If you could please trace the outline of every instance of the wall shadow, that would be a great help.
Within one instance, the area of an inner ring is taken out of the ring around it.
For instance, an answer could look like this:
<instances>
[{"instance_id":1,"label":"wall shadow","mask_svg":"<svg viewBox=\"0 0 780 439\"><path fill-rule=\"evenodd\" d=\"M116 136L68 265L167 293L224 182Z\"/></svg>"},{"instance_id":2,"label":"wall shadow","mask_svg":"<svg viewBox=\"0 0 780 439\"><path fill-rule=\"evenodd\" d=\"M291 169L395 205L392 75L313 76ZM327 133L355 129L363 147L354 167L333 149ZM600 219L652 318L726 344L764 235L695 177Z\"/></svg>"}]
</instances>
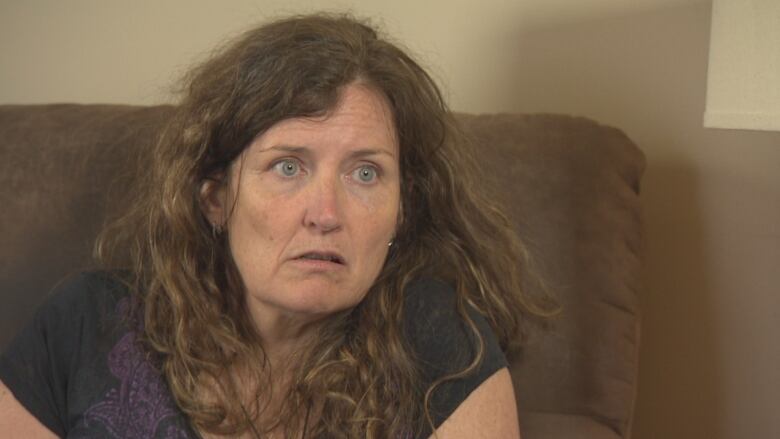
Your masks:
<instances>
[{"instance_id":1,"label":"wall shadow","mask_svg":"<svg viewBox=\"0 0 780 439\"><path fill-rule=\"evenodd\" d=\"M627 15L517 30L513 37L516 51L505 61L506 74L492 86L491 94L506 96L500 106L514 112L545 112L581 115L623 129L648 156L641 197L644 212L646 252L643 271L645 288L641 298L643 318L638 393L632 437L636 439L676 438L724 439L722 425L726 419L720 346L717 336L716 288L710 282L707 243L703 230L705 213L701 197L701 148L706 148L708 135L702 126L708 50L710 3L703 2L674 5Z\"/></svg>"},{"instance_id":2,"label":"wall shadow","mask_svg":"<svg viewBox=\"0 0 780 439\"><path fill-rule=\"evenodd\" d=\"M643 184L642 204L644 208L646 255L643 273L645 289L640 301L642 305L642 340L640 350L639 384L633 432L633 439L670 438L702 438L725 439L721 424L725 418L722 388L723 378L717 336L717 312L713 288L710 282L707 243L703 232L704 216L700 198L699 175L691 163L658 161L649 165Z\"/></svg>"}]
</instances>

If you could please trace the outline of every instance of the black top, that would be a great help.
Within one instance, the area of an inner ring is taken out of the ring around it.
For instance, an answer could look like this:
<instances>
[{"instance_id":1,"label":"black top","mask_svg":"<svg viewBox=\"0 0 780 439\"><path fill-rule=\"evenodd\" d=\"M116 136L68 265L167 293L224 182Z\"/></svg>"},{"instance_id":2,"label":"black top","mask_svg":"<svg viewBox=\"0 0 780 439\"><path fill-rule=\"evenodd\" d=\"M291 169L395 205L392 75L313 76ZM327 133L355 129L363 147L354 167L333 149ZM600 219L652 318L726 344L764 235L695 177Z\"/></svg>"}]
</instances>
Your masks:
<instances>
[{"instance_id":1,"label":"black top","mask_svg":"<svg viewBox=\"0 0 780 439\"><path fill-rule=\"evenodd\" d=\"M136 341L139 328L128 317L129 295L125 287L106 273L94 272L72 277L58 287L28 325L19 333L0 358L0 379L23 406L45 426L61 437L152 438L197 438L188 421L175 404L165 381ZM454 292L451 287L434 280L426 279L415 282L408 287L405 309L405 334L420 363L425 388L442 376L462 370L473 360L476 350L476 339L456 313ZM470 316L478 326L485 341L485 357L476 371L465 378L446 382L437 388L432 397L430 408L435 427L441 425L466 397L486 379L508 364L485 318L470 308ZM417 436L426 437L432 433L428 428Z\"/></svg>"}]
</instances>

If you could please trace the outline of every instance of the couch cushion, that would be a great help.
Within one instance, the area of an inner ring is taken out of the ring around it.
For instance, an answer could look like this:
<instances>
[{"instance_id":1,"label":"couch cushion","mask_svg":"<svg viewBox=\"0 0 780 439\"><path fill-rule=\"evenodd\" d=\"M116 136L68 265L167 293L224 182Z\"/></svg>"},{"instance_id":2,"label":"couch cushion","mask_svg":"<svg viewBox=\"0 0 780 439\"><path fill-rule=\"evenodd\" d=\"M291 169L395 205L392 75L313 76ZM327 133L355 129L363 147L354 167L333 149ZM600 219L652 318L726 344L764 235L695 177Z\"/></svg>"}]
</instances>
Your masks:
<instances>
[{"instance_id":1,"label":"couch cushion","mask_svg":"<svg viewBox=\"0 0 780 439\"><path fill-rule=\"evenodd\" d=\"M521 436L525 439L543 438L548 439L575 439L579 438L596 439L619 439L623 437L603 424L587 416L552 413L531 413L524 413L520 420L521 430Z\"/></svg>"}]
</instances>

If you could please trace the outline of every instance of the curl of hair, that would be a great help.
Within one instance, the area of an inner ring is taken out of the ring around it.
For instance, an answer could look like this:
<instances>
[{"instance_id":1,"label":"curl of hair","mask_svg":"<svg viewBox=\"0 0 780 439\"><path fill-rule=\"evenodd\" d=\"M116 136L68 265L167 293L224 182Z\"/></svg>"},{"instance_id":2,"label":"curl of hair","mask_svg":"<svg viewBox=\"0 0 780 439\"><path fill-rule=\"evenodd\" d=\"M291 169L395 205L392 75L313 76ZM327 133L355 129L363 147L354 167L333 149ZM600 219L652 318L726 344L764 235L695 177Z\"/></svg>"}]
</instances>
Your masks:
<instances>
[{"instance_id":1,"label":"curl of hair","mask_svg":"<svg viewBox=\"0 0 780 439\"><path fill-rule=\"evenodd\" d=\"M259 425L266 431L282 426L290 438L300 433L300 421L311 407L319 406L316 423L310 426L311 437L400 437L430 419L427 408L431 391L445 379L424 390L401 326L405 286L420 276L435 276L455 286L460 316L479 335L464 309L471 305L487 318L505 351L522 342L529 324L550 313L549 302L525 296L519 266L529 259L506 217L482 195L472 146L455 122L432 78L406 53L378 35L372 27L350 16L320 14L282 19L247 32L186 76L183 96L172 117L142 162L136 198L127 213L104 229L96 245L97 258L109 267L128 260L134 278L130 285L143 316L145 344L158 361L178 405L198 429L216 434L238 434L252 428L267 408L260 401L271 390L270 369L244 303L244 287L223 234L215 234L201 211L199 191L204 181L224 172L252 140L277 122L290 118L324 115L337 104L342 87L358 81L384 94L392 111L400 147L403 217L394 244L378 278L359 306L330 317L311 345L296 358L293 378L273 425ZM481 360L481 352L469 368L445 380L469 373ZM237 377L244 383L256 383L249 393Z\"/></svg>"}]
</instances>

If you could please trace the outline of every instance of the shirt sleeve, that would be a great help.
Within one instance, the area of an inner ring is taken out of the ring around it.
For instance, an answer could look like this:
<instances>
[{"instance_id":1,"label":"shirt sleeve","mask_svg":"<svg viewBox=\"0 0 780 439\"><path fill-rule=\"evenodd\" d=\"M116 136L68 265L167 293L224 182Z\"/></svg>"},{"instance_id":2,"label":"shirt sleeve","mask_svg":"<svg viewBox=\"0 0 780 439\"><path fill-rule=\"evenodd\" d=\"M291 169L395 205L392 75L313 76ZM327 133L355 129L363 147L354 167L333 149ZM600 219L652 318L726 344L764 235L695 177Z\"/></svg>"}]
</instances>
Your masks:
<instances>
[{"instance_id":1,"label":"shirt sleeve","mask_svg":"<svg viewBox=\"0 0 780 439\"><path fill-rule=\"evenodd\" d=\"M465 370L475 360L479 347L479 342L477 337L457 311L456 293L453 288L442 282L432 279L425 279L413 283L407 289L405 300L405 320L404 324L408 341L419 363L425 391L438 380L449 375ZM506 358L499 345L498 340L486 319L470 306L467 311L470 318L475 324L484 344L483 358L476 368L464 377L445 381L436 387L430 399L429 409L435 429L439 427L472 392L488 378L508 364ZM422 431L419 437L428 437L432 432L427 421L423 421L421 427Z\"/></svg>"},{"instance_id":2,"label":"shirt sleeve","mask_svg":"<svg viewBox=\"0 0 780 439\"><path fill-rule=\"evenodd\" d=\"M6 385L23 407L54 433L61 437L65 435L67 422L67 391L71 365L74 359L74 353L79 343L80 326L83 322L83 300L79 300L84 294L86 288L84 276L80 275L67 280L54 289L45 302L36 312L31 322L19 332L0 357L0 380Z\"/></svg>"}]
</instances>

